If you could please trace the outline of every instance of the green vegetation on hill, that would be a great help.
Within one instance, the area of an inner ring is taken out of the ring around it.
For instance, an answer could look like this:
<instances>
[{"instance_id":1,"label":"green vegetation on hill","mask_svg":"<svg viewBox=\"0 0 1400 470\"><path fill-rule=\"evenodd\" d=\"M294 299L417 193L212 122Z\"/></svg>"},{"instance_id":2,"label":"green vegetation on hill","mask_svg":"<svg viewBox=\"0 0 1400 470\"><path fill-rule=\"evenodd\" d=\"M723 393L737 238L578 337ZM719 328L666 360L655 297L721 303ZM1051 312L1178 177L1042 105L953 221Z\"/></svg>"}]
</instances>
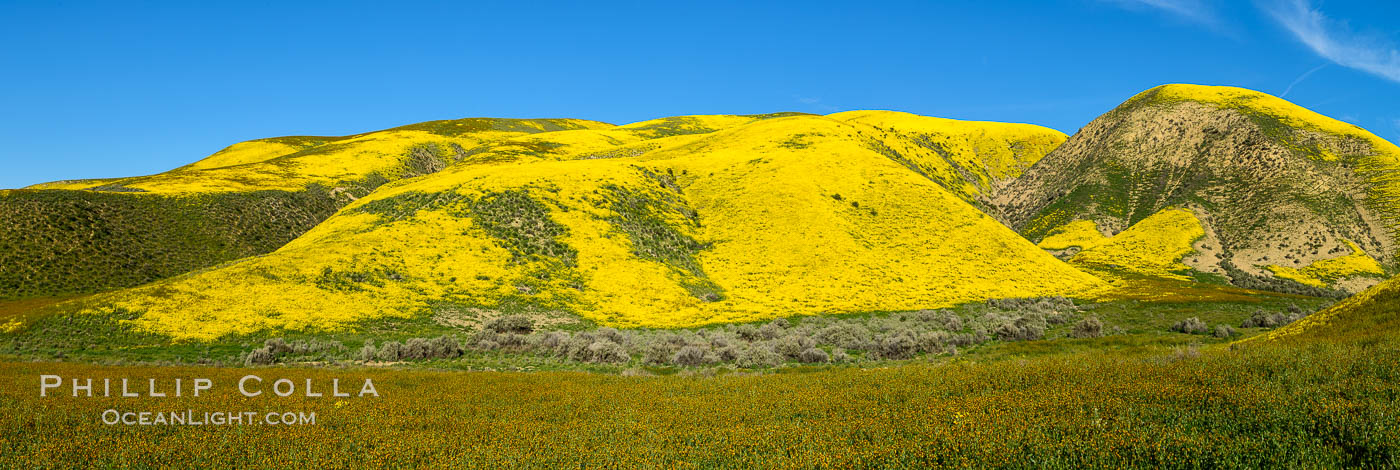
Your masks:
<instances>
[{"instance_id":1,"label":"green vegetation on hill","mask_svg":"<svg viewBox=\"0 0 1400 470\"><path fill-rule=\"evenodd\" d=\"M333 214L340 204L322 187L299 192L271 191L174 196L154 194L59 190L13 190L0 193L0 257L0 299L68 295L135 286L245 257L267 253L287 243Z\"/></svg>"}]
</instances>

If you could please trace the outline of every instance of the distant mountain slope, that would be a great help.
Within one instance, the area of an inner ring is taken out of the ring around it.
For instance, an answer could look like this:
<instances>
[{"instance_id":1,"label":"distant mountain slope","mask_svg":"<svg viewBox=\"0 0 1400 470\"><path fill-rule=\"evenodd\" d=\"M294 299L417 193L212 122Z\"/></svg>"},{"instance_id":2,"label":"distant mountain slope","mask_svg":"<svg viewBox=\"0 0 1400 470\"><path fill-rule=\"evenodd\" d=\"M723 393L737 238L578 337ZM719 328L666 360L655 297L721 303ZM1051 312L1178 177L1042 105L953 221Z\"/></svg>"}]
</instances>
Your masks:
<instances>
[{"instance_id":1,"label":"distant mountain slope","mask_svg":"<svg viewBox=\"0 0 1400 470\"><path fill-rule=\"evenodd\" d=\"M1400 149L1360 128L1322 116L1272 96L1240 88L1166 84L1141 93L1090 123L1007 187L997 192L994 202L1003 218L1032 240L1069 258L1098 232L1100 237L1114 235L1166 209L1187 209L1199 222L1203 233L1184 262L1193 269L1223 276L1239 286L1318 294L1332 290L1358 291L1397 271L1397 229L1400 225Z\"/></svg>"},{"instance_id":2,"label":"distant mountain slope","mask_svg":"<svg viewBox=\"0 0 1400 470\"><path fill-rule=\"evenodd\" d=\"M137 313L136 325L178 338L201 339L268 329L320 329L345 327L373 318L427 315L452 324L478 323L507 312L527 312L546 322L587 320L612 326L677 327L805 314L849 313L932 307L990 298L1084 294L1104 286L1099 280L1050 256L968 202L970 188L991 187L1036 159L1058 132L996 123L927 124L912 115L870 113L860 119L894 130L881 132L848 116L794 115L745 120L739 125L714 131L716 117L688 117L617 128L555 132L497 141L438 173L386 185L275 252L139 288L102 295L82 305L92 314L121 309ZM925 165L937 169L935 157L959 161L967 177L932 178L933 171L912 171L907 162L927 158ZM921 139L981 151L975 156L941 153L918 143ZM1002 125L1031 136L1031 142L988 139L984 135L1010 135Z\"/></svg>"},{"instance_id":3,"label":"distant mountain slope","mask_svg":"<svg viewBox=\"0 0 1400 470\"><path fill-rule=\"evenodd\" d=\"M467 146L475 148L488 141L539 132L611 126L590 121L555 120L466 119L451 121L435 121L345 137L282 137L237 143L200 161L164 173L139 177L47 183L0 193L0 264L0 299L77 294L139 285L188 271L272 251L316 225L344 205L388 181L435 172L460 159Z\"/></svg>"}]
</instances>

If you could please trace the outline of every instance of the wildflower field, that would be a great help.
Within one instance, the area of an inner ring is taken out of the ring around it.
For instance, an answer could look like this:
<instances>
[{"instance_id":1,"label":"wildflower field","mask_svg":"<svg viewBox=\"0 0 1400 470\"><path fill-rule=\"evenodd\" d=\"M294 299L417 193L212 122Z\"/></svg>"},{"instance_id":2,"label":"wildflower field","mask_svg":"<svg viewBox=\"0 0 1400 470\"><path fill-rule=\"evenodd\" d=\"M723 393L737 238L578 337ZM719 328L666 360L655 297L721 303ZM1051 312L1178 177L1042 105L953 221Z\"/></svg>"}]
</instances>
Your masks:
<instances>
[{"instance_id":1,"label":"wildflower field","mask_svg":"<svg viewBox=\"0 0 1400 470\"><path fill-rule=\"evenodd\" d=\"M587 120L440 120L344 137L280 137L239 143L195 163L154 176L53 182L0 195L0 303L0 468L331 467L602 468L1286 468L1399 466L1400 279L1395 278L1399 148L1356 128L1265 95L1235 88L1168 85L1142 93L1072 135L1033 125L948 120L889 111L668 117L619 126ZM187 425L184 421L225 413L250 416L236 425ZM158 416L161 424L112 424L108 417ZM312 418L296 424L270 424L255 417ZM98 397L76 384L97 380ZM253 376L257 396L239 390Z\"/></svg>"},{"instance_id":2,"label":"wildflower field","mask_svg":"<svg viewBox=\"0 0 1400 470\"><path fill-rule=\"evenodd\" d=\"M801 369L778 374L638 377L566 372L512 373L345 369L168 367L109 367L43 362L0 363L0 466L26 468L212 466L317 468L379 466L687 468L898 468L1021 466L1072 468L1107 467L1379 467L1400 465L1400 426L1396 398L1400 388L1400 342L1388 340L1369 343L1276 343L1244 348L1176 349L1120 356L1086 353L986 362L915 363L876 369L849 367ZM222 385L249 373L301 382L372 378L380 397L244 397L228 386L198 398L38 397L40 374L80 377L209 378ZM238 410L316 413L316 425L136 426L102 424L100 415L104 411Z\"/></svg>"}]
</instances>

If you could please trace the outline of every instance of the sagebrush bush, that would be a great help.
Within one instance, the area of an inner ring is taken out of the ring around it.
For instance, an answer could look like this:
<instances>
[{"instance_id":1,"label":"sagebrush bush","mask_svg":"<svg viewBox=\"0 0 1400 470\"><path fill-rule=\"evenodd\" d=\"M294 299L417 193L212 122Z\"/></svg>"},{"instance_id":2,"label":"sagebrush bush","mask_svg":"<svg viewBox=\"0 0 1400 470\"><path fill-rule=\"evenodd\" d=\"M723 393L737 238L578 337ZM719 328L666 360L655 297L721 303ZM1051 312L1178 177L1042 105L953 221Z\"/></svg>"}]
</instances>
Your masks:
<instances>
[{"instance_id":1,"label":"sagebrush bush","mask_svg":"<svg viewBox=\"0 0 1400 470\"><path fill-rule=\"evenodd\" d=\"M1215 337L1224 339L1229 338L1235 335L1235 330L1231 327L1227 325L1218 325L1215 329L1213 333Z\"/></svg>"},{"instance_id":2,"label":"sagebrush bush","mask_svg":"<svg viewBox=\"0 0 1400 470\"><path fill-rule=\"evenodd\" d=\"M816 342L810 338L796 333L784 336L776 341L773 346L773 351L788 358L794 359L798 359L802 352L815 346Z\"/></svg>"},{"instance_id":3,"label":"sagebrush bush","mask_svg":"<svg viewBox=\"0 0 1400 470\"><path fill-rule=\"evenodd\" d=\"M666 364L672 360L674 355L678 352L678 348L669 342L663 341L653 340L645 346L642 359L644 363L661 365Z\"/></svg>"},{"instance_id":4,"label":"sagebrush bush","mask_svg":"<svg viewBox=\"0 0 1400 470\"><path fill-rule=\"evenodd\" d=\"M845 350L840 348L833 349L831 356L831 362L842 363L849 362L851 359L849 355Z\"/></svg>"},{"instance_id":5,"label":"sagebrush bush","mask_svg":"<svg viewBox=\"0 0 1400 470\"><path fill-rule=\"evenodd\" d=\"M397 361L401 358L402 344L395 341L390 341L384 343L378 347L377 357L380 361L391 362Z\"/></svg>"},{"instance_id":6,"label":"sagebrush bush","mask_svg":"<svg viewBox=\"0 0 1400 470\"><path fill-rule=\"evenodd\" d=\"M761 339L775 339L782 335L786 322L781 326L775 321L764 325L758 329L758 334Z\"/></svg>"},{"instance_id":7,"label":"sagebrush bush","mask_svg":"<svg viewBox=\"0 0 1400 470\"><path fill-rule=\"evenodd\" d=\"M1274 327L1268 314L1257 309L1252 315L1241 323L1240 328Z\"/></svg>"},{"instance_id":8,"label":"sagebrush bush","mask_svg":"<svg viewBox=\"0 0 1400 470\"><path fill-rule=\"evenodd\" d=\"M818 340L826 344L848 349L862 350L868 348L871 341L871 336L869 330L859 324L849 323L842 323L828 326L818 331L815 335Z\"/></svg>"},{"instance_id":9,"label":"sagebrush bush","mask_svg":"<svg viewBox=\"0 0 1400 470\"><path fill-rule=\"evenodd\" d=\"M344 345L338 341L328 340L330 341L311 339L313 340L299 340L292 342L289 346L291 355L305 355L334 353L342 351L345 349Z\"/></svg>"},{"instance_id":10,"label":"sagebrush bush","mask_svg":"<svg viewBox=\"0 0 1400 470\"><path fill-rule=\"evenodd\" d=\"M762 336L758 328L749 324L735 326L734 332L741 340L752 342L761 339Z\"/></svg>"},{"instance_id":11,"label":"sagebrush bush","mask_svg":"<svg viewBox=\"0 0 1400 470\"><path fill-rule=\"evenodd\" d=\"M503 333L497 335L495 340L499 345L500 347L507 348L521 349L529 344L529 335L514 333Z\"/></svg>"},{"instance_id":12,"label":"sagebrush bush","mask_svg":"<svg viewBox=\"0 0 1400 470\"><path fill-rule=\"evenodd\" d=\"M1189 334L1205 334L1209 331L1209 327L1197 317L1191 317L1174 324L1170 329L1171 331Z\"/></svg>"},{"instance_id":13,"label":"sagebrush bush","mask_svg":"<svg viewBox=\"0 0 1400 470\"><path fill-rule=\"evenodd\" d=\"M876 352L881 359L907 359L913 356L917 350L917 342L910 332L905 331L882 337L879 341Z\"/></svg>"},{"instance_id":14,"label":"sagebrush bush","mask_svg":"<svg viewBox=\"0 0 1400 470\"><path fill-rule=\"evenodd\" d=\"M623 346L615 342L599 340L592 343L586 348L588 353L585 360L589 362L600 363L623 363L631 360L631 356Z\"/></svg>"},{"instance_id":15,"label":"sagebrush bush","mask_svg":"<svg viewBox=\"0 0 1400 470\"><path fill-rule=\"evenodd\" d=\"M945 331L939 330L923 332L917 337L918 349L923 352L935 354L945 352L950 345L953 335Z\"/></svg>"},{"instance_id":16,"label":"sagebrush bush","mask_svg":"<svg viewBox=\"0 0 1400 470\"><path fill-rule=\"evenodd\" d=\"M462 355L462 349L457 339L453 337L444 335L429 341L429 352L432 358L455 358Z\"/></svg>"},{"instance_id":17,"label":"sagebrush bush","mask_svg":"<svg viewBox=\"0 0 1400 470\"><path fill-rule=\"evenodd\" d=\"M358 356L361 361L367 361L365 362L373 361L376 357L378 352L372 339L371 340L367 340L360 350Z\"/></svg>"},{"instance_id":18,"label":"sagebrush bush","mask_svg":"<svg viewBox=\"0 0 1400 470\"><path fill-rule=\"evenodd\" d=\"M589 358L589 353L588 349L594 342L593 338L589 335L585 334L574 334L563 341L556 350L554 354L576 361L583 362L587 362Z\"/></svg>"},{"instance_id":19,"label":"sagebrush bush","mask_svg":"<svg viewBox=\"0 0 1400 470\"><path fill-rule=\"evenodd\" d=\"M773 351L768 347L762 344L752 344L741 352L736 362L741 367L750 368L775 366L780 364L784 361L782 356Z\"/></svg>"},{"instance_id":20,"label":"sagebrush bush","mask_svg":"<svg viewBox=\"0 0 1400 470\"><path fill-rule=\"evenodd\" d=\"M1096 316L1087 316L1073 326L1069 336L1076 338L1097 338L1103 336L1103 324Z\"/></svg>"},{"instance_id":21,"label":"sagebrush bush","mask_svg":"<svg viewBox=\"0 0 1400 470\"><path fill-rule=\"evenodd\" d=\"M535 337L533 346L538 350L542 352L557 354L560 347L569 340L570 336L566 333L560 332L549 332Z\"/></svg>"},{"instance_id":22,"label":"sagebrush bush","mask_svg":"<svg viewBox=\"0 0 1400 470\"><path fill-rule=\"evenodd\" d=\"M293 352L293 347L281 338L272 338L265 340L264 345L273 355L279 355Z\"/></svg>"},{"instance_id":23,"label":"sagebrush bush","mask_svg":"<svg viewBox=\"0 0 1400 470\"><path fill-rule=\"evenodd\" d=\"M488 322L485 326L486 329L499 333L512 333L527 334L534 331L534 325L532 320L528 317L517 315L511 315L496 318Z\"/></svg>"},{"instance_id":24,"label":"sagebrush bush","mask_svg":"<svg viewBox=\"0 0 1400 470\"><path fill-rule=\"evenodd\" d=\"M420 338L411 338L406 341L400 353L400 358L410 360L419 360L429 358L429 346L427 340Z\"/></svg>"},{"instance_id":25,"label":"sagebrush bush","mask_svg":"<svg viewBox=\"0 0 1400 470\"><path fill-rule=\"evenodd\" d=\"M244 365L265 365L274 363L277 357L272 347L266 346L248 352L244 359Z\"/></svg>"},{"instance_id":26,"label":"sagebrush bush","mask_svg":"<svg viewBox=\"0 0 1400 470\"><path fill-rule=\"evenodd\" d=\"M916 312L916 317L920 322L939 327L945 330L952 331L959 331L963 329L964 325L961 318L951 311L945 310L921 310Z\"/></svg>"},{"instance_id":27,"label":"sagebrush bush","mask_svg":"<svg viewBox=\"0 0 1400 470\"><path fill-rule=\"evenodd\" d=\"M799 356L799 360L804 363L824 363L829 361L829 355L823 350L818 348L812 347L801 352Z\"/></svg>"},{"instance_id":28,"label":"sagebrush bush","mask_svg":"<svg viewBox=\"0 0 1400 470\"><path fill-rule=\"evenodd\" d=\"M624 335L617 329L609 327L604 327L596 330L593 333L600 338L616 343L620 344L624 342Z\"/></svg>"},{"instance_id":29,"label":"sagebrush bush","mask_svg":"<svg viewBox=\"0 0 1400 470\"><path fill-rule=\"evenodd\" d=\"M999 339L1005 341L1021 341L1038 340L1042 338L1044 334L1045 322L1043 318L1034 314L1023 316L1009 322L1003 322L994 329L992 333Z\"/></svg>"},{"instance_id":30,"label":"sagebrush bush","mask_svg":"<svg viewBox=\"0 0 1400 470\"><path fill-rule=\"evenodd\" d=\"M684 346L672 356L672 363L683 366L698 366L711 362L707 350L697 346Z\"/></svg>"},{"instance_id":31,"label":"sagebrush bush","mask_svg":"<svg viewBox=\"0 0 1400 470\"><path fill-rule=\"evenodd\" d=\"M740 355L742 350L739 345L730 345L716 350L716 356L720 362L736 362Z\"/></svg>"},{"instance_id":32,"label":"sagebrush bush","mask_svg":"<svg viewBox=\"0 0 1400 470\"><path fill-rule=\"evenodd\" d=\"M715 349L721 349L732 346L738 343L740 341L728 333L721 332L719 333L715 333L708 336L708 341L710 346Z\"/></svg>"}]
</instances>

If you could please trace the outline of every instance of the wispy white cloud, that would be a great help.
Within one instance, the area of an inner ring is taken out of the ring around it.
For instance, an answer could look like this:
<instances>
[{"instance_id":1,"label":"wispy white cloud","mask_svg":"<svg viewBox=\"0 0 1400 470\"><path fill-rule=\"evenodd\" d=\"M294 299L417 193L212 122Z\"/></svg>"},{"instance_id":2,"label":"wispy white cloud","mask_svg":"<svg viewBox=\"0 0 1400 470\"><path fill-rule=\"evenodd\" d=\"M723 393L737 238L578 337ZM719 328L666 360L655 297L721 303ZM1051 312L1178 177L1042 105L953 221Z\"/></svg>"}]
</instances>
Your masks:
<instances>
[{"instance_id":1,"label":"wispy white cloud","mask_svg":"<svg viewBox=\"0 0 1400 470\"><path fill-rule=\"evenodd\" d=\"M1212 6L1201 0L1100 0L1129 9L1155 9L1189 21L1212 27L1220 27L1219 17Z\"/></svg>"},{"instance_id":2,"label":"wispy white cloud","mask_svg":"<svg viewBox=\"0 0 1400 470\"><path fill-rule=\"evenodd\" d=\"M1300 41L1319 55L1339 65L1364 71L1400 83L1400 50L1387 38L1353 32L1346 23L1329 18L1311 5L1308 0L1278 0L1263 5L1264 10Z\"/></svg>"},{"instance_id":3,"label":"wispy white cloud","mask_svg":"<svg viewBox=\"0 0 1400 470\"><path fill-rule=\"evenodd\" d=\"M1314 73L1326 67L1329 64L1323 64L1306 71L1289 84L1283 93L1278 96L1281 98L1285 97L1290 93L1293 88Z\"/></svg>"},{"instance_id":4,"label":"wispy white cloud","mask_svg":"<svg viewBox=\"0 0 1400 470\"><path fill-rule=\"evenodd\" d=\"M795 96L795 100L799 103L825 112L833 112L838 110L837 107L826 104L820 98L799 96Z\"/></svg>"}]
</instances>

